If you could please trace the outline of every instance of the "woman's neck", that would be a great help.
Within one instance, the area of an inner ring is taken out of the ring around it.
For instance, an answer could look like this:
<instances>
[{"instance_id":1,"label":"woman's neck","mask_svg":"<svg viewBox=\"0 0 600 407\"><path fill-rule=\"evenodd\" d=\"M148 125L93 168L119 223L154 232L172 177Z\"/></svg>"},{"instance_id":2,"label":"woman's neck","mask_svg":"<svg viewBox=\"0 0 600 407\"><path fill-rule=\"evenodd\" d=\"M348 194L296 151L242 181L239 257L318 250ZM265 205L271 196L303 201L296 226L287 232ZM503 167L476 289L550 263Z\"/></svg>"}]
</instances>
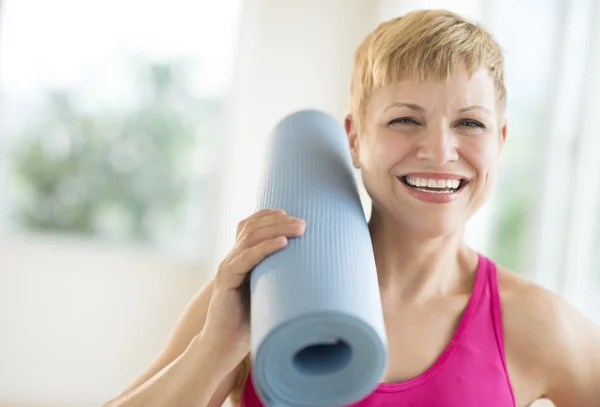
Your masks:
<instances>
[{"instance_id":1,"label":"woman's neck","mask_svg":"<svg viewBox=\"0 0 600 407\"><path fill-rule=\"evenodd\" d=\"M380 287L383 292L403 300L424 300L436 296L461 292L469 289L472 282L473 272L477 269L478 258L477 253L466 245L464 241L464 229L444 236L433 236L406 229L395 220L385 216L374 210L369 223Z\"/></svg>"}]
</instances>

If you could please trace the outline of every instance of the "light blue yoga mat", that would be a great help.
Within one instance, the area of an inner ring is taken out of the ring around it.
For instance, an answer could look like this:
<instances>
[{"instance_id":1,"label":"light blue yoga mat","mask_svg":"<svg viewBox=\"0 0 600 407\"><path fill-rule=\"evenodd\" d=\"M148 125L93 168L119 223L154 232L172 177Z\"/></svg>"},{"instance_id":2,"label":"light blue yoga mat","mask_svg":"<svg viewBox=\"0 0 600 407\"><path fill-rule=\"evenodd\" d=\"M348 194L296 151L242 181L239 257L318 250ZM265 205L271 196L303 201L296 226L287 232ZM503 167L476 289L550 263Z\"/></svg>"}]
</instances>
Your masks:
<instances>
[{"instance_id":1,"label":"light blue yoga mat","mask_svg":"<svg viewBox=\"0 0 600 407\"><path fill-rule=\"evenodd\" d=\"M254 384L264 403L270 406L311 407L330 407L346 405L364 398L374 390L385 371L387 360L387 343L373 252L366 218L361 205L351 163L346 134L341 126L334 118L320 111L307 110L296 112L284 118L272 133L267 155L268 162L259 193L258 208L284 209L291 215L306 219L306 232L301 238L290 239L286 248L268 257L254 269L251 275L251 329Z\"/></svg>"}]
</instances>

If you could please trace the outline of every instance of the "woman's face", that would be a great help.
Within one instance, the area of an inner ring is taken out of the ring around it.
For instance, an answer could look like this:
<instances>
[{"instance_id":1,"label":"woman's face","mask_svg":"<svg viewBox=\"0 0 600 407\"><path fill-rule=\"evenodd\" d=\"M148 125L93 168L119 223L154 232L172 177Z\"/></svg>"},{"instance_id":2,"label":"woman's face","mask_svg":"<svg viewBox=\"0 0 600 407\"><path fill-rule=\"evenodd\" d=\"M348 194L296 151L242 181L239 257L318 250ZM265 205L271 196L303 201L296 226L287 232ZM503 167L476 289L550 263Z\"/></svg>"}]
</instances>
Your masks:
<instances>
[{"instance_id":1,"label":"woman's face","mask_svg":"<svg viewBox=\"0 0 600 407\"><path fill-rule=\"evenodd\" d=\"M372 199L375 210L389 214L403 225L428 236L442 236L462 229L465 223L485 202L496 180L500 153L507 132L504 118L498 116L494 83L487 70L482 69L470 77L466 72L457 72L445 82L428 81L422 82L408 80L374 90L367 103L362 134L358 135L351 119L345 119L354 165L361 170L365 187Z\"/></svg>"}]
</instances>

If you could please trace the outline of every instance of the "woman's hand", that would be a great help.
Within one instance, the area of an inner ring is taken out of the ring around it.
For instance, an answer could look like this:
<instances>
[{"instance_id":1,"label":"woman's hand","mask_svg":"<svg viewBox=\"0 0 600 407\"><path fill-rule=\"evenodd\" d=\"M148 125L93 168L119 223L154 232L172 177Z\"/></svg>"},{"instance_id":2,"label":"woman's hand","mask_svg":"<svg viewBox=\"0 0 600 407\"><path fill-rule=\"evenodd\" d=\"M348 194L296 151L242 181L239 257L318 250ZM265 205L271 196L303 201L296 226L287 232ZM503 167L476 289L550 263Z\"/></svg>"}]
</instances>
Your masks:
<instances>
[{"instance_id":1,"label":"woman's hand","mask_svg":"<svg viewBox=\"0 0 600 407\"><path fill-rule=\"evenodd\" d=\"M249 286L248 282L249 272L268 256L286 247L289 238L303 236L305 229L305 224L304 220L289 216L282 210L269 210L258 211L238 224L236 244L220 265L214 279L214 287L208 310L206 322L201 334L212 344L232 358L231 362L236 365L250 352L249 301Z\"/></svg>"}]
</instances>

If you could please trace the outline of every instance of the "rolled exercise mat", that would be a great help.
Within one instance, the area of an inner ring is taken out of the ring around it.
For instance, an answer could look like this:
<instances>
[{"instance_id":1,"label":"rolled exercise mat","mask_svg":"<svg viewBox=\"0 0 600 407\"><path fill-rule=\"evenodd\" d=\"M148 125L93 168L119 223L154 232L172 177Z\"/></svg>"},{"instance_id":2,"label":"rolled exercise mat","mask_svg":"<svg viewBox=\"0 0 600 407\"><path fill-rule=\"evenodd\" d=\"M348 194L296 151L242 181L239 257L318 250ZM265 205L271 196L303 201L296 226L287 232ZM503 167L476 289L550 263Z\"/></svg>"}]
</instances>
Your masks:
<instances>
[{"instance_id":1,"label":"rolled exercise mat","mask_svg":"<svg viewBox=\"0 0 600 407\"><path fill-rule=\"evenodd\" d=\"M387 342L373 251L366 218L360 201L345 132L335 119L320 111L309 110L296 112L284 118L275 128L267 148L267 162L263 181L259 187L258 209L284 209L290 215L305 219L307 223L305 235L289 240L288 247L268 257L253 269L250 279L253 381L260 399L269 406L318 407L342 406L359 400L370 394L378 384L387 366Z\"/></svg>"}]
</instances>

